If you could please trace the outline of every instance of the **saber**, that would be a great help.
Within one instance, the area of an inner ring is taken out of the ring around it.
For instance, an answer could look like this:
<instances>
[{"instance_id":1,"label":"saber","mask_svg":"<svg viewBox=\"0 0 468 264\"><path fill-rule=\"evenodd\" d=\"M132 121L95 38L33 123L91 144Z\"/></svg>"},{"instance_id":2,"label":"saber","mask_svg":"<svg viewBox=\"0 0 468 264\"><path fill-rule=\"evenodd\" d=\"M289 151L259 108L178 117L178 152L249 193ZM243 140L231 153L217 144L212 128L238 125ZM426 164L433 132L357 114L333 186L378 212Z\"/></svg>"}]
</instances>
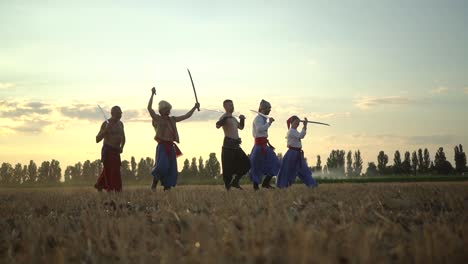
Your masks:
<instances>
[{"instance_id":1,"label":"saber","mask_svg":"<svg viewBox=\"0 0 468 264\"><path fill-rule=\"evenodd\" d=\"M188 68L187 69L188 73L190 78L194 93L196 101L197 104L198 102L198 100L196 91L192 77L190 72ZM199 106L198 108L197 108L199 112L200 110Z\"/></svg>"},{"instance_id":2,"label":"saber","mask_svg":"<svg viewBox=\"0 0 468 264\"><path fill-rule=\"evenodd\" d=\"M214 112L218 113L225 114L225 112L220 110L216 110L212 109L202 108L202 110L207 111ZM232 115L233 117L237 117L237 118L240 116L236 115Z\"/></svg>"},{"instance_id":3,"label":"saber","mask_svg":"<svg viewBox=\"0 0 468 264\"><path fill-rule=\"evenodd\" d=\"M104 117L106 123L109 123L109 121L104 111L100 106L99 104L97 105Z\"/></svg>"},{"instance_id":4,"label":"saber","mask_svg":"<svg viewBox=\"0 0 468 264\"><path fill-rule=\"evenodd\" d=\"M252 112L257 113L257 114L266 118L271 118L269 116L254 110L249 110Z\"/></svg>"},{"instance_id":5,"label":"saber","mask_svg":"<svg viewBox=\"0 0 468 264\"><path fill-rule=\"evenodd\" d=\"M330 126L329 124L325 123L318 122L314 121L307 121L307 123L310 123L323 125ZM300 122L304 122L304 120L299 120Z\"/></svg>"},{"instance_id":6,"label":"saber","mask_svg":"<svg viewBox=\"0 0 468 264\"><path fill-rule=\"evenodd\" d=\"M330 125L325 123L313 121L307 121L307 123L318 124L327 126L331 126ZM259 115L264 117L266 118L270 118L270 117L257 111L251 110L249 111L253 112L259 114ZM304 122L304 120L299 120L300 122Z\"/></svg>"}]
</instances>

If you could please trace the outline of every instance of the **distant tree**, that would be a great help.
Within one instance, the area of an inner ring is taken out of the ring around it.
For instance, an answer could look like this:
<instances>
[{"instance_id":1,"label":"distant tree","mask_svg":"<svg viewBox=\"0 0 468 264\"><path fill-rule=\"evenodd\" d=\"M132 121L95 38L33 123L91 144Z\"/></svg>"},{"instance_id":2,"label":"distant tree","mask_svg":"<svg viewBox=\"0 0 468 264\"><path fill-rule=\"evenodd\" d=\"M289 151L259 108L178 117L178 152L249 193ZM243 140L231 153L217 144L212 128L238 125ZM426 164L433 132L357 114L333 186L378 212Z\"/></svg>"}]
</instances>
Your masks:
<instances>
[{"instance_id":1,"label":"distant tree","mask_svg":"<svg viewBox=\"0 0 468 264\"><path fill-rule=\"evenodd\" d=\"M13 169L11 164L9 163L3 162L0 168L0 179L1 183L8 184L12 182L13 173Z\"/></svg>"},{"instance_id":2,"label":"distant tree","mask_svg":"<svg viewBox=\"0 0 468 264\"><path fill-rule=\"evenodd\" d=\"M322 170L322 173L325 174L330 174L329 169L328 171L328 166L326 165L325 164Z\"/></svg>"},{"instance_id":3,"label":"distant tree","mask_svg":"<svg viewBox=\"0 0 468 264\"><path fill-rule=\"evenodd\" d=\"M86 160L83 164L82 171L82 179L86 181L90 181L92 178L93 180L92 176L94 173L94 171L91 166L91 162L90 160Z\"/></svg>"},{"instance_id":4,"label":"distant tree","mask_svg":"<svg viewBox=\"0 0 468 264\"><path fill-rule=\"evenodd\" d=\"M458 145L460 146L455 146L455 171L460 174L465 172L466 170L467 172L467 162L466 155L461 144Z\"/></svg>"},{"instance_id":5,"label":"distant tree","mask_svg":"<svg viewBox=\"0 0 468 264\"><path fill-rule=\"evenodd\" d=\"M383 152L385 151L380 151L378 156L377 159L378 165L377 165L379 173L381 174L385 174L386 172L388 160L388 156Z\"/></svg>"},{"instance_id":6,"label":"distant tree","mask_svg":"<svg viewBox=\"0 0 468 264\"><path fill-rule=\"evenodd\" d=\"M149 165L148 162L149 161L151 162L151 160L141 158L137 168L137 180L140 181L144 179L152 178L151 177L151 170L152 166L151 163Z\"/></svg>"},{"instance_id":7,"label":"distant tree","mask_svg":"<svg viewBox=\"0 0 468 264\"><path fill-rule=\"evenodd\" d=\"M135 158L133 155L131 158L131 170L133 177L134 181L136 179L137 165L136 160L135 162Z\"/></svg>"},{"instance_id":8,"label":"distant tree","mask_svg":"<svg viewBox=\"0 0 468 264\"><path fill-rule=\"evenodd\" d=\"M54 159L52 159L50 166L49 182L53 182L56 183L60 182L62 175L61 176L61 171L60 162Z\"/></svg>"},{"instance_id":9,"label":"distant tree","mask_svg":"<svg viewBox=\"0 0 468 264\"><path fill-rule=\"evenodd\" d=\"M92 179L94 180L98 178L101 174L103 170L103 164L100 159L98 159L91 163L92 167Z\"/></svg>"},{"instance_id":10,"label":"distant tree","mask_svg":"<svg viewBox=\"0 0 468 264\"><path fill-rule=\"evenodd\" d=\"M80 181L84 180L83 175L83 166L81 162L79 162L75 164L72 176L72 181Z\"/></svg>"},{"instance_id":11,"label":"distant tree","mask_svg":"<svg viewBox=\"0 0 468 264\"><path fill-rule=\"evenodd\" d=\"M22 175L23 171L22 165L19 163L17 163L14 168L13 171L12 183L16 184L20 184L23 177Z\"/></svg>"},{"instance_id":12,"label":"distant tree","mask_svg":"<svg viewBox=\"0 0 468 264\"><path fill-rule=\"evenodd\" d=\"M379 172L378 171L377 167L374 162L369 162L368 165L368 167L365 174L366 176L370 177L378 175Z\"/></svg>"},{"instance_id":13,"label":"distant tree","mask_svg":"<svg viewBox=\"0 0 468 264\"><path fill-rule=\"evenodd\" d=\"M335 150L332 150L328 158L327 157L327 162L326 164L329 171L331 171L336 170L338 166L337 157L338 156Z\"/></svg>"},{"instance_id":14,"label":"distant tree","mask_svg":"<svg viewBox=\"0 0 468 264\"><path fill-rule=\"evenodd\" d=\"M424 150L423 161L424 159L423 163L424 165L423 167L425 172L427 172L431 171L431 170L433 166L431 166L431 161L430 154L427 148L425 148Z\"/></svg>"},{"instance_id":15,"label":"distant tree","mask_svg":"<svg viewBox=\"0 0 468 264\"><path fill-rule=\"evenodd\" d=\"M36 163L32 160L30 160L30 162L28 166L28 182L36 182L38 177L37 176L38 172L37 171L37 167Z\"/></svg>"},{"instance_id":16,"label":"distant tree","mask_svg":"<svg viewBox=\"0 0 468 264\"><path fill-rule=\"evenodd\" d=\"M204 161L202 157L200 156L198 160L198 169L200 177L204 177L207 175L205 175L206 173Z\"/></svg>"},{"instance_id":17,"label":"distant tree","mask_svg":"<svg viewBox=\"0 0 468 264\"><path fill-rule=\"evenodd\" d=\"M72 178L74 167L72 166L67 166L64 173L64 182L70 182Z\"/></svg>"},{"instance_id":18,"label":"distant tree","mask_svg":"<svg viewBox=\"0 0 468 264\"><path fill-rule=\"evenodd\" d=\"M188 177L192 176L190 174L190 162L187 158L184 160L184 164L182 170L180 171L180 175L183 177Z\"/></svg>"},{"instance_id":19,"label":"distant tree","mask_svg":"<svg viewBox=\"0 0 468 264\"><path fill-rule=\"evenodd\" d=\"M130 162L127 160L123 160L121 163L121 168L120 168L122 180L126 182L132 181L136 180L135 179L131 170L130 166Z\"/></svg>"},{"instance_id":20,"label":"distant tree","mask_svg":"<svg viewBox=\"0 0 468 264\"><path fill-rule=\"evenodd\" d=\"M28 168L28 166L26 165L24 165L22 171L22 176L21 183L25 183L29 181Z\"/></svg>"},{"instance_id":21,"label":"distant tree","mask_svg":"<svg viewBox=\"0 0 468 264\"><path fill-rule=\"evenodd\" d=\"M360 150L358 150L354 152L354 158L353 169L356 176L361 176L363 161L361 157L361 155Z\"/></svg>"},{"instance_id":22,"label":"distant tree","mask_svg":"<svg viewBox=\"0 0 468 264\"><path fill-rule=\"evenodd\" d=\"M315 167L315 171L320 172L318 173L322 172L321 159L320 155L317 155L317 162Z\"/></svg>"},{"instance_id":23,"label":"distant tree","mask_svg":"<svg viewBox=\"0 0 468 264\"><path fill-rule=\"evenodd\" d=\"M43 161L41 165L38 169L38 182L43 183L47 182L49 178L50 170L50 162L48 161Z\"/></svg>"},{"instance_id":24,"label":"distant tree","mask_svg":"<svg viewBox=\"0 0 468 264\"><path fill-rule=\"evenodd\" d=\"M405 174L411 174L411 155L409 151L406 151L405 154L404 161L402 163L402 172Z\"/></svg>"},{"instance_id":25,"label":"distant tree","mask_svg":"<svg viewBox=\"0 0 468 264\"><path fill-rule=\"evenodd\" d=\"M418 159L417 152L415 151L413 151L411 157L411 166L413 174L416 174L418 170L418 165L419 161Z\"/></svg>"},{"instance_id":26,"label":"distant tree","mask_svg":"<svg viewBox=\"0 0 468 264\"><path fill-rule=\"evenodd\" d=\"M352 167L353 162L352 157L352 151L348 151L346 158L346 174L348 177L352 177L354 175L353 170L353 165Z\"/></svg>"},{"instance_id":27,"label":"distant tree","mask_svg":"<svg viewBox=\"0 0 468 264\"><path fill-rule=\"evenodd\" d=\"M418 168L419 173L423 173L427 172L425 170L424 161L423 152L421 148L419 148L418 151L418 166L419 170Z\"/></svg>"},{"instance_id":28,"label":"distant tree","mask_svg":"<svg viewBox=\"0 0 468 264\"><path fill-rule=\"evenodd\" d=\"M207 173L208 177L210 177L217 178L220 174L221 168L220 163L216 157L216 153L211 153L209 154L209 158L206 162L205 168L206 168Z\"/></svg>"},{"instance_id":29,"label":"distant tree","mask_svg":"<svg viewBox=\"0 0 468 264\"><path fill-rule=\"evenodd\" d=\"M400 152L397 150L396 150L394 155L394 159L393 172L396 174L401 174L403 170L402 168L402 164Z\"/></svg>"},{"instance_id":30,"label":"distant tree","mask_svg":"<svg viewBox=\"0 0 468 264\"><path fill-rule=\"evenodd\" d=\"M154 165L154 160L152 158L148 157L146 157L146 164L148 167L149 171L151 171L151 170Z\"/></svg>"},{"instance_id":31,"label":"distant tree","mask_svg":"<svg viewBox=\"0 0 468 264\"><path fill-rule=\"evenodd\" d=\"M453 167L449 161L447 161L446 156L442 147L440 147L436 153L435 155L434 166L435 171L440 174L449 174L453 173L454 170Z\"/></svg>"},{"instance_id":32,"label":"distant tree","mask_svg":"<svg viewBox=\"0 0 468 264\"><path fill-rule=\"evenodd\" d=\"M343 150L332 150L330 154L329 158L327 158L327 166L330 173L336 173L342 175L346 174L345 173L345 165L344 167L345 161L345 151Z\"/></svg>"},{"instance_id":33,"label":"distant tree","mask_svg":"<svg viewBox=\"0 0 468 264\"><path fill-rule=\"evenodd\" d=\"M193 157L190 165L190 175L196 177L194 176L198 176L198 175L197 159L194 157Z\"/></svg>"}]
</instances>

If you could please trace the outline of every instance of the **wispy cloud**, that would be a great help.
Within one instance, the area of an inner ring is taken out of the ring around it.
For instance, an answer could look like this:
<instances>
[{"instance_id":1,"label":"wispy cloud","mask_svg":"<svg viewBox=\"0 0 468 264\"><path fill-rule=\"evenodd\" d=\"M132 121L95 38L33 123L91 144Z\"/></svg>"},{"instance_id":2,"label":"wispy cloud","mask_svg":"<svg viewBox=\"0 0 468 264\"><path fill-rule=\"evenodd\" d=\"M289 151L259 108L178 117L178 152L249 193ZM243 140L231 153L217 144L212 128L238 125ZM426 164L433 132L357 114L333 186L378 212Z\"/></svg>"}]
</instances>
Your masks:
<instances>
[{"instance_id":1,"label":"wispy cloud","mask_svg":"<svg viewBox=\"0 0 468 264\"><path fill-rule=\"evenodd\" d=\"M379 97L363 96L365 97L361 97L354 100L354 105L361 109L368 109L376 106L391 105L402 105L411 103L413 100L407 97L399 96L389 96Z\"/></svg>"},{"instance_id":2,"label":"wispy cloud","mask_svg":"<svg viewBox=\"0 0 468 264\"><path fill-rule=\"evenodd\" d=\"M16 86L12 83L0 82L0 89L10 89L15 87Z\"/></svg>"},{"instance_id":3,"label":"wispy cloud","mask_svg":"<svg viewBox=\"0 0 468 264\"><path fill-rule=\"evenodd\" d=\"M1 100L0 103L0 117L7 118L16 119L25 118L29 116L45 115L50 113L52 111L49 105L38 102L13 101L12 101Z\"/></svg>"},{"instance_id":4,"label":"wispy cloud","mask_svg":"<svg viewBox=\"0 0 468 264\"><path fill-rule=\"evenodd\" d=\"M447 93L449 90L449 88L445 87L439 87L434 89L433 89L429 92L432 94L440 94Z\"/></svg>"},{"instance_id":5,"label":"wispy cloud","mask_svg":"<svg viewBox=\"0 0 468 264\"><path fill-rule=\"evenodd\" d=\"M455 135L449 134L416 135L385 134L367 134L363 133L361 134L331 135L328 135L321 138L321 141L328 142L336 142L334 141L347 142L343 145L354 145L357 147L364 147L370 145L376 145L384 147L388 147L389 146L394 147L399 145L404 146L421 148L432 145L438 146L456 144L458 139Z\"/></svg>"}]
</instances>

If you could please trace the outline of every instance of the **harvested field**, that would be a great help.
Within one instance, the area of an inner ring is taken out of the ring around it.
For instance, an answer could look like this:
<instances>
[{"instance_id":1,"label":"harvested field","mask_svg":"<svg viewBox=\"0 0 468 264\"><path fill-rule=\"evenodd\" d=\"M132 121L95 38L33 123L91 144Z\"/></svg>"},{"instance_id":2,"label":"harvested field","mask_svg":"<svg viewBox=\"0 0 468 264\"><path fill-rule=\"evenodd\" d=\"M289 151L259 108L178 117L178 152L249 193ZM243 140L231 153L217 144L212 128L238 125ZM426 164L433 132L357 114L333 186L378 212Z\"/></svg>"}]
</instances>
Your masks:
<instances>
[{"instance_id":1,"label":"harvested field","mask_svg":"<svg viewBox=\"0 0 468 264\"><path fill-rule=\"evenodd\" d=\"M0 263L7 263L208 263L468 263L468 182L439 183L324 184L312 190L298 184L287 190L261 190L255 193L250 186L244 186L245 191L234 190L227 192L220 186L180 186L169 192L157 191L153 194L145 187L126 188L122 194L97 193L91 188L0 189Z\"/></svg>"}]
</instances>

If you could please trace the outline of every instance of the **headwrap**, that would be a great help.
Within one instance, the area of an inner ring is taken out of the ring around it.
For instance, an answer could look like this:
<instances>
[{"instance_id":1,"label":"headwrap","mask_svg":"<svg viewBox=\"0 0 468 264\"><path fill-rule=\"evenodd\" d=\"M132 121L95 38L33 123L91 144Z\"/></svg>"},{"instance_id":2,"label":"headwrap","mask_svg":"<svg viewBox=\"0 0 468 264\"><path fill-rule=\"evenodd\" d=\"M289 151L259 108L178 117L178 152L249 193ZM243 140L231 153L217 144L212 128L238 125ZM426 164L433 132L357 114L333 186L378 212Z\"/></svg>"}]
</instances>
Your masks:
<instances>
[{"instance_id":1,"label":"headwrap","mask_svg":"<svg viewBox=\"0 0 468 264\"><path fill-rule=\"evenodd\" d=\"M172 109L172 105L168 102L164 100L161 100L158 105L158 111L160 112L166 110L170 110Z\"/></svg>"},{"instance_id":2,"label":"headwrap","mask_svg":"<svg viewBox=\"0 0 468 264\"><path fill-rule=\"evenodd\" d=\"M271 108L271 104L267 101L263 99L262 99L259 106L259 111L263 109L270 108Z\"/></svg>"},{"instance_id":3,"label":"headwrap","mask_svg":"<svg viewBox=\"0 0 468 264\"><path fill-rule=\"evenodd\" d=\"M296 120L294 119L300 119L296 116L295 115L291 116L291 117L287 119L287 125L288 129L290 128L292 121Z\"/></svg>"}]
</instances>

